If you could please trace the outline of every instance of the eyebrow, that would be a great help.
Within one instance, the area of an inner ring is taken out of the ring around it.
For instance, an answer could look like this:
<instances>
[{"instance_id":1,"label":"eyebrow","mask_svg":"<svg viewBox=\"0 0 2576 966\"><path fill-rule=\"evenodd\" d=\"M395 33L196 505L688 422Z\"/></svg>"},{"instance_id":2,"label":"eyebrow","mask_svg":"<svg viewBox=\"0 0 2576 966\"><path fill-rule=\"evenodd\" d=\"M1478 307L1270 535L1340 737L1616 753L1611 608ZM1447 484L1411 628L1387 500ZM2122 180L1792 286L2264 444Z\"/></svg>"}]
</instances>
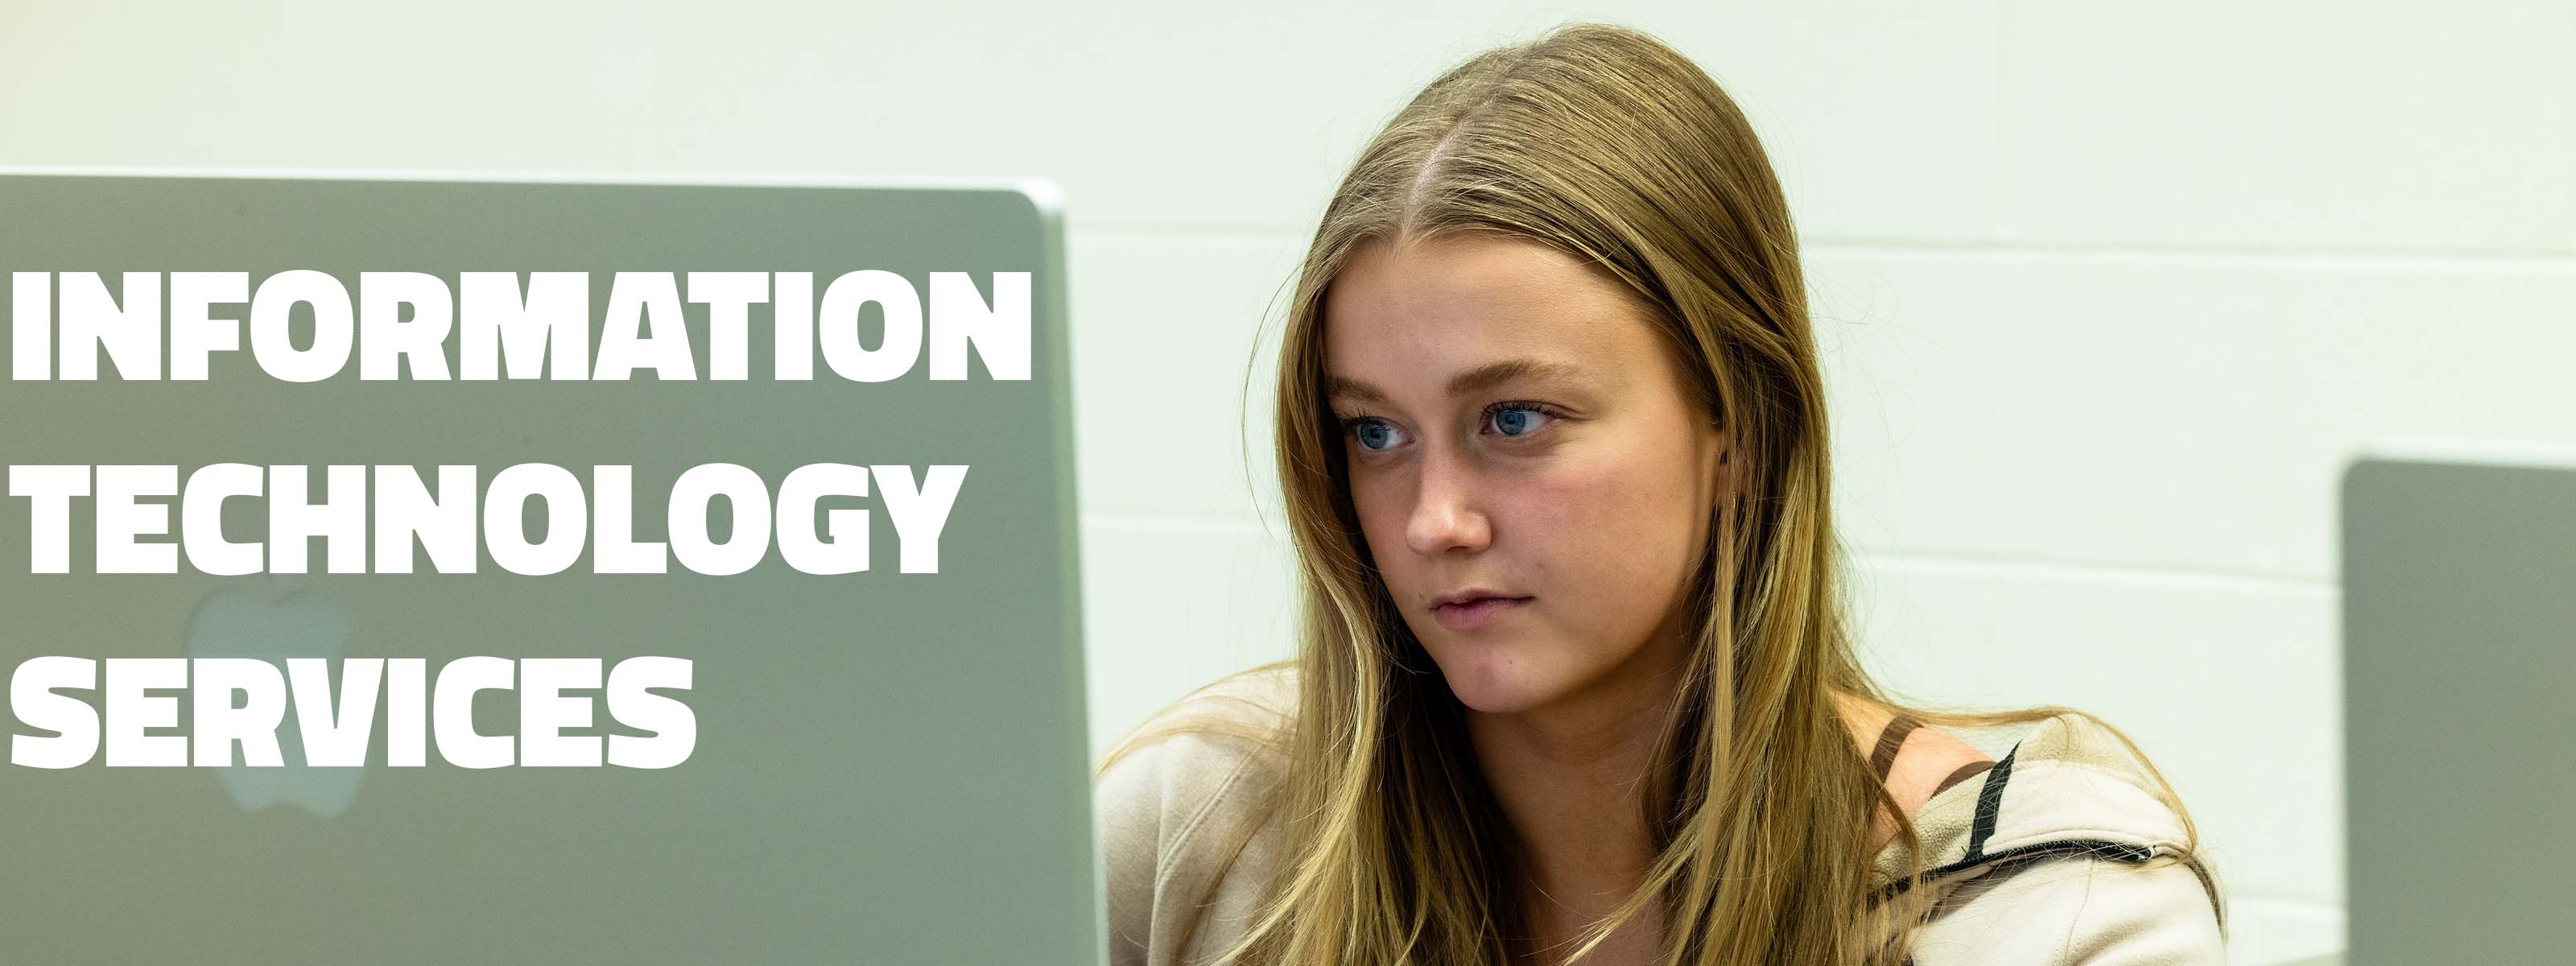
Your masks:
<instances>
[{"instance_id":1,"label":"eyebrow","mask_svg":"<svg viewBox=\"0 0 2576 966\"><path fill-rule=\"evenodd\" d=\"M1460 372L1451 378L1446 393L1453 398L1524 378L1570 378L1579 375L1582 370L1571 365L1528 358L1515 358L1483 364ZM1392 400L1382 391L1368 383L1339 376L1327 376L1327 398L1341 398L1392 406Z\"/></svg>"}]
</instances>

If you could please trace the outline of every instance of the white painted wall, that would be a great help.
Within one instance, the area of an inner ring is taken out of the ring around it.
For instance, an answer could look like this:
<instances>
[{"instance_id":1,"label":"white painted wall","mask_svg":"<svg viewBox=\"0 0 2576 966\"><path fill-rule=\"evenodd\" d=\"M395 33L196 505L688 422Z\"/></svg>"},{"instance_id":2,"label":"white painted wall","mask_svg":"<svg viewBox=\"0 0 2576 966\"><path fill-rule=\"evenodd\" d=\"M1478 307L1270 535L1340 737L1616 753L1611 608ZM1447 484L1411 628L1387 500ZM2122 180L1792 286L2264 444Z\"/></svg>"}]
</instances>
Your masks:
<instances>
[{"instance_id":1,"label":"white painted wall","mask_svg":"<svg viewBox=\"0 0 2576 966\"><path fill-rule=\"evenodd\" d=\"M2132 731L2191 801L2235 895L2240 962L2269 962L2341 942L2335 477L2358 441L2378 434L2576 441L2576 214L2575 7L2543 0L2396 3L1632 2L1589 7L1320 1L1227 8L1210 4L505 3L482 0L399 6L291 0L123 5L23 0L0 7L0 164L1053 177L1071 209L1077 412L1095 746L1194 684L1287 652L1285 562L1258 495L1270 492L1260 382L1246 423L1242 380L1256 332L1329 188L1365 136L1423 82L1465 54L1582 15L1655 31L1700 61L1742 104L1766 139L1804 232L1831 384L1841 519L1859 562L1873 660L1903 689L1937 701L2084 705Z\"/></svg>"}]
</instances>

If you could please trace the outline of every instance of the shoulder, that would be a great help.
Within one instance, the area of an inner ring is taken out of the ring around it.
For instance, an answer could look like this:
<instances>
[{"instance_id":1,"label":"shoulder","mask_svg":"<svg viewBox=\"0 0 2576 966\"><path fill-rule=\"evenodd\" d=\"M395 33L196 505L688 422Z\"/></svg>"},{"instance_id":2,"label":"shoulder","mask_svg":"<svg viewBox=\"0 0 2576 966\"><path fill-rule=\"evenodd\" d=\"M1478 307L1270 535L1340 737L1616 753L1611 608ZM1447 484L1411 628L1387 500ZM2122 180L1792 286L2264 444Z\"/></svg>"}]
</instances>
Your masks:
<instances>
[{"instance_id":1,"label":"shoulder","mask_svg":"<svg viewBox=\"0 0 2576 966\"><path fill-rule=\"evenodd\" d=\"M1245 793L1275 783L1280 774L1280 742L1293 706L1293 670L1261 670L1235 675L1198 690L1138 727L1113 753L1095 778L1094 797L1098 820L1105 830L1131 837L1149 828L1166 848L1187 839Z\"/></svg>"},{"instance_id":2,"label":"shoulder","mask_svg":"<svg viewBox=\"0 0 2576 966\"><path fill-rule=\"evenodd\" d=\"M2086 715L2059 715L2001 737L2009 743L1992 766L1973 779L1934 795L1915 818L1923 847L1921 880L1909 878L1908 857L1896 846L1882 852L1877 872L1890 891L1921 887L1936 897L1930 918L1916 933L1920 966L1973 962L2090 963L2097 962L2223 963L2223 901L2198 849L2195 831L2153 768L2113 731Z\"/></svg>"},{"instance_id":3,"label":"shoulder","mask_svg":"<svg viewBox=\"0 0 2576 966\"><path fill-rule=\"evenodd\" d=\"M2139 867L2118 859L2080 856L2043 858L2003 863L1961 882L1941 899L1933 917L1915 932L1911 952L1916 966L2010 963L2051 964L2180 964L2218 966L2226 962L2224 938L2199 873L2187 863Z\"/></svg>"},{"instance_id":4,"label":"shoulder","mask_svg":"<svg viewBox=\"0 0 2576 966\"><path fill-rule=\"evenodd\" d=\"M1109 754L1096 777L1103 779L1138 768L1129 762L1141 762L1151 771L1153 767L1196 762L1211 755L1235 759L1255 752L1274 751L1293 715L1296 698L1296 670L1291 666L1267 665L1227 676L1191 692L1131 730Z\"/></svg>"},{"instance_id":5,"label":"shoulder","mask_svg":"<svg viewBox=\"0 0 2576 966\"><path fill-rule=\"evenodd\" d=\"M1907 817L1915 817L1935 796L1977 776L1994 765L1994 759L1978 747L1939 729L1923 726L1914 717L1891 708L1849 699L1844 705L1845 720L1861 752L1869 758L1871 769ZM1882 811L1873 826L1873 841L1883 848L1896 836L1893 818Z\"/></svg>"},{"instance_id":6,"label":"shoulder","mask_svg":"<svg viewBox=\"0 0 2576 966\"><path fill-rule=\"evenodd\" d=\"M1177 961L1183 950L1221 949L1232 931L1206 923L1208 917L1238 920L1251 914L1276 853L1279 824L1274 808L1283 768L1278 745L1295 703L1294 670L1271 668L1236 675L1197 691L1138 728L1095 778L1094 805L1113 964L1158 964Z\"/></svg>"}]
</instances>

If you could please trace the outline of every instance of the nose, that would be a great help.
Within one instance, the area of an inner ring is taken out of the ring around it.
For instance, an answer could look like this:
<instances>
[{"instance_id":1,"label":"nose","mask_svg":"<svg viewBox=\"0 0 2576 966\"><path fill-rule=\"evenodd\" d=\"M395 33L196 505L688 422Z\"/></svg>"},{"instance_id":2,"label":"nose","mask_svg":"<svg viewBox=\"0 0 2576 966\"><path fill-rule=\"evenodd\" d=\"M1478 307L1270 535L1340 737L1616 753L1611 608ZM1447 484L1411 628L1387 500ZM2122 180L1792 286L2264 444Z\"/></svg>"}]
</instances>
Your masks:
<instances>
[{"instance_id":1,"label":"nose","mask_svg":"<svg viewBox=\"0 0 2576 966\"><path fill-rule=\"evenodd\" d=\"M1430 557L1454 550L1473 552L1483 550L1491 541L1490 522L1478 507L1477 480L1473 469L1454 455L1427 453L1422 461L1415 502L1407 522L1406 537L1412 551Z\"/></svg>"}]
</instances>

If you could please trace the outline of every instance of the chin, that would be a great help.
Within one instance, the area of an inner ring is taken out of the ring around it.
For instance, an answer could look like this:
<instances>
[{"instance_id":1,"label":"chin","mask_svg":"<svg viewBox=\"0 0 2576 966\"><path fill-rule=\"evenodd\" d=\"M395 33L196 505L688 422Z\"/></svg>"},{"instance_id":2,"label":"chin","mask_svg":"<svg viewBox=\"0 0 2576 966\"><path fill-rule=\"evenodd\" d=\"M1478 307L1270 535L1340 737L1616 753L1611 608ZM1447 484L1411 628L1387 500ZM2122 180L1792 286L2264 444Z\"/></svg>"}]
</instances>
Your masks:
<instances>
[{"instance_id":1,"label":"chin","mask_svg":"<svg viewBox=\"0 0 2576 966\"><path fill-rule=\"evenodd\" d=\"M1454 696L1469 710L1491 714L1505 714L1525 712L1546 705L1565 693L1564 683L1543 669L1543 664L1516 653L1510 647L1482 641L1462 645L1454 641L1436 649L1427 646Z\"/></svg>"}]
</instances>

